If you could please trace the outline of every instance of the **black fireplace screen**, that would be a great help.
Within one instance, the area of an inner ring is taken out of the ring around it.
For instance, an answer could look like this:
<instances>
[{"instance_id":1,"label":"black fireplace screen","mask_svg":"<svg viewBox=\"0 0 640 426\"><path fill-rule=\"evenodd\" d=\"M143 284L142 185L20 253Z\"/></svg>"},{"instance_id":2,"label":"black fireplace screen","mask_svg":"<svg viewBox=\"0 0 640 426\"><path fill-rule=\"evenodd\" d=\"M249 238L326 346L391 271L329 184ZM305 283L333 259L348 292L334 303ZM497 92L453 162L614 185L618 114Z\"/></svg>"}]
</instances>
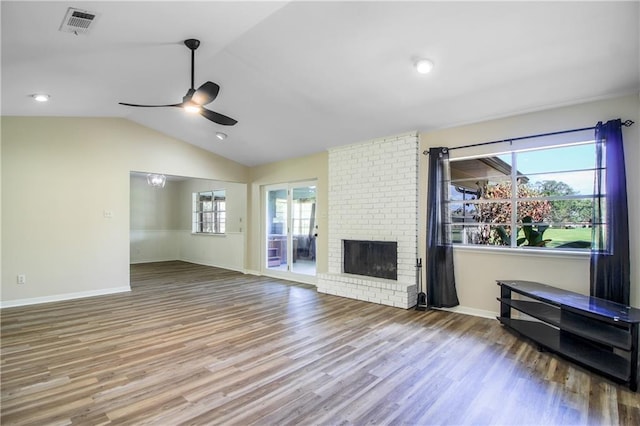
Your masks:
<instances>
[{"instance_id":1,"label":"black fireplace screen","mask_svg":"<svg viewBox=\"0 0 640 426\"><path fill-rule=\"evenodd\" d=\"M375 241L343 240L343 269L345 273L388 279L397 280L397 242Z\"/></svg>"}]
</instances>

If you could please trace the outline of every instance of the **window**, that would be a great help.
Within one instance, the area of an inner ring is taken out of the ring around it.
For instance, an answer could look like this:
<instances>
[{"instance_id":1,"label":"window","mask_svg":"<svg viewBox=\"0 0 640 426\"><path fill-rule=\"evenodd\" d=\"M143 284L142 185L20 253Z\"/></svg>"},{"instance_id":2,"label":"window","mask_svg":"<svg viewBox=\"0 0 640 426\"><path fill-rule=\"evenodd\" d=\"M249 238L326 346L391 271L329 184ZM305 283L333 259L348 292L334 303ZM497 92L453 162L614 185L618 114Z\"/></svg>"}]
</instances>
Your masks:
<instances>
[{"instance_id":1,"label":"window","mask_svg":"<svg viewBox=\"0 0 640 426\"><path fill-rule=\"evenodd\" d=\"M193 193L193 215L192 232L196 233L221 234L225 233L226 209L226 199L225 190L215 190L211 191Z\"/></svg>"},{"instance_id":2,"label":"window","mask_svg":"<svg viewBox=\"0 0 640 426\"><path fill-rule=\"evenodd\" d=\"M583 143L531 150L514 151L492 156L450 160L451 178L449 207L452 218L451 232L453 243L468 245L517 247L521 246L542 247L553 249L589 249L591 245L591 224L595 167L595 142Z\"/></svg>"}]
</instances>

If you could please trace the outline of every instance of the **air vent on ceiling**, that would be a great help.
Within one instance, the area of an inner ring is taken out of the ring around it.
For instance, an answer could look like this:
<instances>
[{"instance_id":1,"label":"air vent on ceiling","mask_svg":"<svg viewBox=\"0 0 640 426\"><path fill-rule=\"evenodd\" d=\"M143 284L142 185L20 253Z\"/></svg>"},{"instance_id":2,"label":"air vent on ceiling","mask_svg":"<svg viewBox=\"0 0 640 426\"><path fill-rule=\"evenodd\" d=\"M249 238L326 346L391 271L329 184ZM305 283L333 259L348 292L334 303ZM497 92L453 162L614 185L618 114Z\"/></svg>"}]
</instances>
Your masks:
<instances>
[{"instance_id":1,"label":"air vent on ceiling","mask_svg":"<svg viewBox=\"0 0 640 426\"><path fill-rule=\"evenodd\" d=\"M60 26L59 31L72 33L76 35L88 33L97 15L96 13L69 7L65 16Z\"/></svg>"}]
</instances>

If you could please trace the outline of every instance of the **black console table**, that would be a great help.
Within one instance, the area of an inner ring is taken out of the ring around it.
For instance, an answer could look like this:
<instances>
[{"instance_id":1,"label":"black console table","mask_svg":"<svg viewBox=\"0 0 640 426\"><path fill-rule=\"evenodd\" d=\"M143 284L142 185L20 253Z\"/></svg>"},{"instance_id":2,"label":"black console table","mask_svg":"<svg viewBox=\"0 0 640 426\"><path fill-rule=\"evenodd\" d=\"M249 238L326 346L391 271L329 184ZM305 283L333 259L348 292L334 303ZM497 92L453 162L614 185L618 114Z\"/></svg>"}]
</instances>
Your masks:
<instances>
[{"instance_id":1,"label":"black console table","mask_svg":"<svg viewBox=\"0 0 640 426\"><path fill-rule=\"evenodd\" d=\"M583 295L535 282L511 280L498 280L497 283L501 288L499 321L507 328L513 330L537 343L541 347L557 354L613 380L628 385L633 392L637 391L638 384L639 340L640 310L603 299ZM512 308L540 321L511 318ZM511 298L512 292L525 296L528 300Z\"/></svg>"}]
</instances>

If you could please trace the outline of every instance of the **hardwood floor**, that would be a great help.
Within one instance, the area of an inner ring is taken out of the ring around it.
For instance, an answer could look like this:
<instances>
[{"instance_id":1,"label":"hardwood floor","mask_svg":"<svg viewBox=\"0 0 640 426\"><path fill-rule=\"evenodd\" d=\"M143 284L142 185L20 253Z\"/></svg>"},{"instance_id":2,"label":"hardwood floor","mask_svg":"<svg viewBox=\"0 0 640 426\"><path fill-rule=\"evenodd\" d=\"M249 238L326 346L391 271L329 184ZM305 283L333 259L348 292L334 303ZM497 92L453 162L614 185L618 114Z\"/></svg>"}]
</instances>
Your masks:
<instances>
[{"instance_id":1,"label":"hardwood floor","mask_svg":"<svg viewBox=\"0 0 640 426\"><path fill-rule=\"evenodd\" d=\"M2 425L27 424L149 424L166 425L189 424L339 425L354 424L502 424L507 425L640 424L640 395L537 349L501 328L498 321L438 311L404 310L316 293L314 287L180 262L166 262L131 266L131 293L1 310L1 421Z\"/></svg>"}]
</instances>

